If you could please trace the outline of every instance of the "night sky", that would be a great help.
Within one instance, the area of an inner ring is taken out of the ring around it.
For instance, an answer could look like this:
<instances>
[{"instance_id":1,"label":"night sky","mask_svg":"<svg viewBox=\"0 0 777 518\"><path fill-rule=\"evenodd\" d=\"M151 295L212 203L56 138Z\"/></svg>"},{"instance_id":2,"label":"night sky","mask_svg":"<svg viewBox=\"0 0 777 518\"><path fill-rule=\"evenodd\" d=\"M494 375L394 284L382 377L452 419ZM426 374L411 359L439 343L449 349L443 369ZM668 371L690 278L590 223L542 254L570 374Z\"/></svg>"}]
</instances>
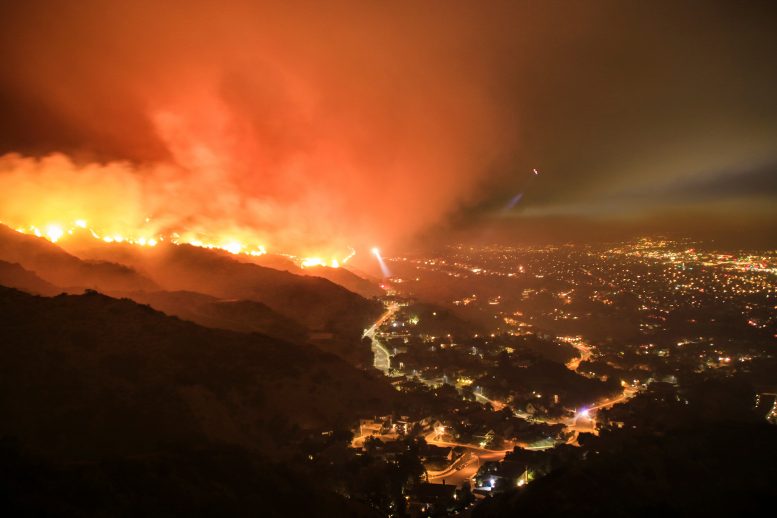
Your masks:
<instances>
[{"instance_id":1,"label":"night sky","mask_svg":"<svg viewBox=\"0 0 777 518\"><path fill-rule=\"evenodd\" d=\"M61 199L75 196L91 219L120 220L128 224L149 217L165 228L248 234L277 248L298 250L328 247L393 245L430 232L482 232L486 236L554 232L548 223L587 218L620 227L639 220L642 229L704 229L707 237L725 231L767 232L774 218L777 195L777 13L773 2L622 1L431 3L359 2L326 5L317 2L262 6L247 2L177 2L164 7L155 2L4 2L0 10L0 155L0 183L3 221L31 218L37 202L76 215ZM586 226L574 230L584 237Z\"/></svg>"}]
</instances>

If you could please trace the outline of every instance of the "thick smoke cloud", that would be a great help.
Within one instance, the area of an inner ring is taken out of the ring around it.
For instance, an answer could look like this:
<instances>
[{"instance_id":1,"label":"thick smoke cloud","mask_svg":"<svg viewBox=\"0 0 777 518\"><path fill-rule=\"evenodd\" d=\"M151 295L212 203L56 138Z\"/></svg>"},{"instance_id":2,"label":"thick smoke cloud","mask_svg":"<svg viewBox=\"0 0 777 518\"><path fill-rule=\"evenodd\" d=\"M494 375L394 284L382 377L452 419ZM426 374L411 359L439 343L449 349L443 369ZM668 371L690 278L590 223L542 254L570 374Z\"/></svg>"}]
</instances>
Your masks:
<instances>
[{"instance_id":1,"label":"thick smoke cloud","mask_svg":"<svg viewBox=\"0 0 777 518\"><path fill-rule=\"evenodd\" d=\"M170 8L136 2L116 9L103 3L51 4L21 11L4 37L8 78L2 83L7 95L28 100L37 108L30 119L18 118L13 134L31 134L8 149L29 157L7 156L0 160L3 219L19 224L71 204L64 217L76 212L105 228L120 222L139 223L148 218L162 230L189 230L213 235L252 236L272 249L308 253L326 249L391 243L428 226L477 195L482 179L506 156L515 137L493 98L488 73L476 55L456 52L477 42L459 26L436 23L441 12L417 13L374 6L356 15L344 6L313 10L306 6L265 9L237 2L204 4L186 2Z\"/></svg>"},{"instance_id":2,"label":"thick smoke cloud","mask_svg":"<svg viewBox=\"0 0 777 518\"><path fill-rule=\"evenodd\" d=\"M481 221L484 214L502 217L504 204L522 192L526 174L537 166L543 173L522 196L518 211L564 214L620 197L630 206L629 192L657 193L680 185L701 184L725 171L746 172L777 162L774 144L777 134L777 74L772 49L777 45L775 8L768 2L626 2L615 0L580 2L358 2L262 3L233 0L222 2L62 2L5 2L0 9L0 151L32 159L3 158L2 197L33 208L56 192L75 192L84 211L112 219L149 221L163 230L183 229L220 235L253 236L271 249L305 254L389 244L454 218L459 227ZM690 194L640 198L640 209L649 212L671 200L681 206ZM114 200L113 181L85 181L118 170L124 196ZM26 205L7 191L31 193L35 184L41 188ZM20 185L21 166L33 168L30 185ZM748 200L737 200L742 210L752 210ZM49 187L41 177L60 182ZM54 152L68 158L47 159Z\"/></svg>"}]
</instances>

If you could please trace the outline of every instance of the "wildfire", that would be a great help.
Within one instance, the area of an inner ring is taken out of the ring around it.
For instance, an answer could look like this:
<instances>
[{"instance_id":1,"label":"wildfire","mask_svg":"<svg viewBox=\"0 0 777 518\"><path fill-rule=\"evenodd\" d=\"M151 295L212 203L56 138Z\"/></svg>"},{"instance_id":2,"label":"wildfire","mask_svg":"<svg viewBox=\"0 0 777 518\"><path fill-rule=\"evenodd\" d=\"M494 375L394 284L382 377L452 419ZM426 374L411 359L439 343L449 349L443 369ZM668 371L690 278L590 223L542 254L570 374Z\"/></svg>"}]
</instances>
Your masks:
<instances>
[{"instance_id":1,"label":"wildfire","mask_svg":"<svg viewBox=\"0 0 777 518\"><path fill-rule=\"evenodd\" d=\"M324 260L319 257L310 257L304 258L301 262L301 267L308 267L323 266L326 264Z\"/></svg>"},{"instance_id":2,"label":"wildfire","mask_svg":"<svg viewBox=\"0 0 777 518\"><path fill-rule=\"evenodd\" d=\"M315 256L302 258L298 258L294 256L288 256L297 261L302 268L307 268L321 266L325 266L333 268L338 268L346 263L357 253L353 248L349 248L349 254L342 258L332 257L328 261L319 256Z\"/></svg>"},{"instance_id":3,"label":"wildfire","mask_svg":"<svg viewBox=\"0 0 777 518\"><path fill-rule=\"evenodd\" d=\"M103 235L88 226L86 220L78 219L70 226L54 223L48 224L42 227L34 225L30 225L26 227L16 227L15 231L25 234L31 234L36 236L45 238L54 243L59 241L67 236L74 236L77 232L83 235L86 231L95 239L100 240L106 243L125 243L143 246L155 246L165 238L159 236L148 237L144 236L136 237L128 237L124 235L116 233L108 233Z\"/></svg>"},{"instance_id":4,"label":"wildfire","mask_svg":"<svg viewBox=\"0 0 777 518\"><path fill-rule=\"evenodd\" d=\"M24 234L28 234L43 238L55 243L67 238L78 235L82 236L87 235L94 239L110 244L127 244L145 247L154 247L163 242L167 242L175 245L186 244L197 247L216 250L222 250L235 255L244 255L258 257L267 254L266 246L245 243L232 238L226 238L222 240L206 240L194 234L173 232L167 235L150 233L125 234L114 232L101 232L91 227L85 219L77 219L68 225L60 223L49 223L41 226L33 225L15 227L16 231ZM348 254L344 257L333 257L326 259L320 256L302 257L286 254L282 254L296 262L300 267L305 268L320 266L338 268L347 263L356 253L351 247Z\"/></svg>"}]
</instances>

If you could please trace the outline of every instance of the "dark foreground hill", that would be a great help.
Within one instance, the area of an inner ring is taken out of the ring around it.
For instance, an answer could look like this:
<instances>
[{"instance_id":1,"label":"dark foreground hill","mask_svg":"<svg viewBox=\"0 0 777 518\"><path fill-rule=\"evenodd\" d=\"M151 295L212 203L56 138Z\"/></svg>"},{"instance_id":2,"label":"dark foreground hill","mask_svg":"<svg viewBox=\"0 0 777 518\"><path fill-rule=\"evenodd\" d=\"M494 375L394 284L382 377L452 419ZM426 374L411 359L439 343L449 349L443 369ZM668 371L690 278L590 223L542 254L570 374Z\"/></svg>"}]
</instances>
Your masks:
<instances>
[{"instance_id":1,"label":"dark foreground hill","mask_svg":"<svg viewBox=\"0 0 777 518\"><path fill-rule=\"evenodd\" d=\"M94 293L78 296L36 297L5 288L0 289L0 344L3 360L0 364L0 435L18 438L26 448L49 457L76 460L154 453L164 444L229 444L279 457L288 441L304 429L345 428L361 415L370 415L387 409L395 393L387 383L311 346L298 345L265 337L204 328L157 312L148 307Z\"/></svg>"},{"instance_id":2,"label":"dark foreground hill","mask_svg":"<svg viewBox=\"0 0 777 518\"><path fill-rule=\"evenodd\" d=\"M354 502L323 488L314 478L282 464L276 464L236 448L205 448L173 447L159 453L86 462L57 462L28 453L15 440L0 440L0 507L6 516L153 517L211 517L216 516L285 518L291 516L318 517L379 516L364 505Z\"/></svg>"},{"instance_id":3,"label":"dark foreground hill","mask_svg":"<svg viewBox=\"0 0 777 518\"><path fill-rule=\"evenodd\" d=\"M300 444L326 430L344 430L360 417L389 411L397 394L383 379L356 369L337 357L314 348L257 335L203 328L125 299L115 299L94 292L45 298L0 286L0 481L0 509L12 516L371 516L370 510L323 487L300 464Z\"/></svg>"}]
</instances>

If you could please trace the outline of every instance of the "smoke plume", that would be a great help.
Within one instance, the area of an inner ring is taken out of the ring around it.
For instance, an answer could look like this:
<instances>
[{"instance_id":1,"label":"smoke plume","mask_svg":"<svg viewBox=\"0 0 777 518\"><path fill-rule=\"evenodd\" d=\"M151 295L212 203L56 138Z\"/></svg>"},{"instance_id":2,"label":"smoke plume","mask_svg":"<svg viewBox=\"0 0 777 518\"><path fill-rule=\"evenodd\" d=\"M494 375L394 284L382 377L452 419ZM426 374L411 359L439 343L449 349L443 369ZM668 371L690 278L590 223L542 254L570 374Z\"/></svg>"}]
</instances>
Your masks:
<instances>
[{"instance_id":1,"label":"smoke plume","mask_svg":"<svg viewBox=\"0 0 777 518\"><path fill-rule=\"evenodd\" d=\"M213 3L189 2L164 6L141 1L110 8L102 2L80 2L78 6L48 3L14 12L3 28L5 70L1 94L28 102L12 133L5 130L4 147L11 152L0 158L0 220L13 225L39 225L83 219L103 231L194 232L217 240L240 239L261 243L271 250L308 254L394 243L440 221L458 206L477 197L483 180L505 156L515 132L497 108L489 65L477 47L482 38L469 28L467 13L457 12L453 23L442 24L442 11L415 12L376 4L357 12L345 6L264 8L241 2Z\"/></svg>"}]
</instances>

